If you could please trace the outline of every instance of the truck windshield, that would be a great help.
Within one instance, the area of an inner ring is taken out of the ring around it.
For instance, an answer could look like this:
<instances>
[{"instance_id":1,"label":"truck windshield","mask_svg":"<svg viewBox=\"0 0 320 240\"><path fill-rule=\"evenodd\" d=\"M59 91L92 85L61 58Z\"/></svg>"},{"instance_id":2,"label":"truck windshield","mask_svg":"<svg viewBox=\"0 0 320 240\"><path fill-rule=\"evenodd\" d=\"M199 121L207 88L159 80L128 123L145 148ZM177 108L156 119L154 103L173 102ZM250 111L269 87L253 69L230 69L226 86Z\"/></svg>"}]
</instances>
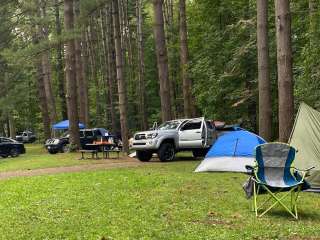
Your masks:
<instances>
[{"instance_id":1,"label":"truck windshield","mask_svg":"<svg viewBox=\"0 0 320 240\"><path fill-rule=\"evenodd\" d=\"M169 122L165 122L158 127L157 129L160 130L173 130L177 128L180 124L182 122L176 121L167 121Z\"/></svg>"}]
</instances>

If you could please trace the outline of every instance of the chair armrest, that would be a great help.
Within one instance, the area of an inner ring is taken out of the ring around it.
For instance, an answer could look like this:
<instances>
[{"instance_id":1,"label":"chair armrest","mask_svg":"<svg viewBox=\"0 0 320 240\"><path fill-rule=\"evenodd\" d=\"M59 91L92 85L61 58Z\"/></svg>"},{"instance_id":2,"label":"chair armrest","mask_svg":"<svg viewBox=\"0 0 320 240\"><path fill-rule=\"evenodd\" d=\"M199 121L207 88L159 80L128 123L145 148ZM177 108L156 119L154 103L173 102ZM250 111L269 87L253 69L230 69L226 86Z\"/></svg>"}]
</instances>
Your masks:
<instances>
[{"instance_id":1,"label":"chair armrest","mask_svg":"<svg viewBox=\"0 0 320 240\"><path fill-rule=\"evenodd\" d=\"M314 166L306 169L300 169L293 167L292 168L296 171L300 173L301 173L302 177L302 182L305 178L306 177L310 175L309 171L310 173L310 169L311 170L315 168Z\"/></svg>"}]
</instances>

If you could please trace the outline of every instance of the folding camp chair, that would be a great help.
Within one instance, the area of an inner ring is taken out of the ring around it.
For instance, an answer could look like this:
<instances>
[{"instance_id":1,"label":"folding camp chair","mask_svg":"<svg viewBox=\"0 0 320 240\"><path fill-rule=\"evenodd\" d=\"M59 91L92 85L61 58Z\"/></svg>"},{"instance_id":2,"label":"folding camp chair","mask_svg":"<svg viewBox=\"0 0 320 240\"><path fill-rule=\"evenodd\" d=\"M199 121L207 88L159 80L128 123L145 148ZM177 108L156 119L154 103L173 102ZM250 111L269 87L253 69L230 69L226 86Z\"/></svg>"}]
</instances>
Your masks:
<instances>
[{"instance_id":1,"label":"folding camp chair","mask_svg":"<svg viewBox=\"0 0 320 240\"><path fill-rule=\"evenodd\" d=\"M252 170L253 180L253 209L257 217L261 217L273 208L279 204L296 219L298 219L297 206L297 202L298 196L303 187L304 189L307 184L304 179L309 170L313 168L303 170L299 170L291 166L294 160L296 151L294 148L286 144L280 143L266 143L256 147L256 167L246 166L248 170ZM266 193L270 195L267 199L258 206L258 194ZM291 195L290 207L287 206L283 200L290 195ZM272 199L275 201L266 209L262 209ZM278 197L280 192L286 192L283 196Z\"/></svg>"}]
</instances>

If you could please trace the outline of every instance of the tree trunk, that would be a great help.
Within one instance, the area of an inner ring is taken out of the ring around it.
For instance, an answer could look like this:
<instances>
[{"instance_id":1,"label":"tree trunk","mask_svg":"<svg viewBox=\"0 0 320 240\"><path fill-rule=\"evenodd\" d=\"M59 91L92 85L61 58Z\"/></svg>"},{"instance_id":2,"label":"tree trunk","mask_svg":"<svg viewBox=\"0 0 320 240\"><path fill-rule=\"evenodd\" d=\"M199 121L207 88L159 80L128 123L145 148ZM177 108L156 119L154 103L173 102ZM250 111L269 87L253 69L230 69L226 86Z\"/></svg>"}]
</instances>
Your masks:
<instances>
[{"instance_id":1,"label":"tree trunk","mask_svg":"<svg viewBox=\"0 0 320 240\"><path fill-rule=\"evenodd\" d=\"M87 87L86 81L86 77L84 69L82 56L81 49L81 36L77 36L75 40L75 52L76 70L77 88L78 92L79 114L79 121L88 126L88 119L89 121L88 112L88 99L86 87ZM80 2L81 1L77 0L75 2L75 14L77 19L79 18L80 14L80 5L79 7Z\"/></svg>"},{"instance_id":2,"label":"tree trunk","mask_svg":"<svg viewBox=\"0 0 320 240\"><path fill-rule=\"evenodd\" d=\"M51 138L51 134L50 121L49 112L47 106L47 100L45 94L44 82L42 73L42 69L41 64L39 60L37 60L35 66L36 64L37 74L37 81L38 95L40 104L40 108L42 116L43 127L44 133L44 138L47 139Z\"/></svg>"},{"instance_id":3,"label":"tree trunk","mask_svg":"<svg viewBox=\"0 0 320 240\"><path fill-rule=\"evenodd\" d=\"M257 0L257 38L258 60L258 74L259 96L259 135L267 141L271 141L272 135L272 117L271 94L271 87L269 69L269 56L268 33L268 0Z\"/></svg>"},{"instance_id":4,"label":"tree trunk","mask_svg":"<svg viewBox=\"0 0 320 240\"><path fill-rule=\"evenodd\" d=\"M139 106L140 112L141 126L143 130L147 130L148 128L147 112L146 103L145 82L145 68L144 47L143 25L144 20L143 19L143 0L138 0L136 1L137 19L137 36L138 58L138 68L139 100Z\"/></svg>"},{"instance_id":5,"label":"tree trunk","mask_svg":"<svg viewBox=\"0 0 320 240\"><path fill-rule=\"evenodd\" d=\"M57 36L59 39L56 50L57 52L57 62L56 69L58 85L58 93L60 100L61 115L64 120L68 118L67 113L67 108L65 94L65 80L64 73L63 52L63 48L62 43L60 39L61 37L62 29L60 19L60 11L59 4L60 6L59 0L55 0L55 11L56 31Z\"/></svg>"},{"instance_id":6,"label":"tree trunk","mask_svg":"<svg viewBox=\"0 0 320 240\"><path fill-rule=\"evenodd\" d=\"M275 0L275 7L277 50L278 79L278 86L279 108L279 140L283 142L287 142L289 138L292 128L294 120L294 109L293 86L292 56L291 37L291 27L290 4L290 0Z\"/></svg>"},{"instance_id":7,"label":"tree trunk","mask_svg":"<svg viewBox=\"0 0 320 240\"><path fill-rule=\"evenodd\" d=\"M193 110L192 94L191 89L192 86L191 81L188 74L188 61L189 56L188 45L187 31L186 10L186 6L185 1L187 0L180 0L179 2L180 14L180 51L181 71L183 86L184 111L184 116L187 117L185 118L192 117Z\"/></svg>"},{"instance_id":8,"label":"tree trunk","mask_svg":"<svg viewBox=\"0 0 320 240\"><path fill-rule=\"evenodd\" d=\"M16 129L14 117L12 112L9 112L8 118L10 133L10 138L15 139L16 135Z\"/></svg>"},{"instance_id":9,"label":"tree trunk","mask_svg":"<svg viewBox=\"0 0 320 240\"><path fill-rule=\"evenodd\" d=\"M55 100L52 88L51 70L50 57L49 50L44 50L41 57L42 61L42 65L43 75L45 90L49 112L51 124L57 123L56 122L57 118ZM46 11L46 1L42 0L40 2L40 6L41 20L45 20L47 16ZM45 24L41 24L41 39L47 41L48 41L48 28Z\"/></svg>"},{"instance_id":10,"label":"tree trunk","mask_svg":"<svg viewBox=\"0 0 320 240\"><path fill-rule=\"evenodd\" d=\"M114 41L111 41L115 38L114 37L112 29L113 24L112 15L112 11L111 4L108 4L106 10L106 17L107 15L106 21L107 21L106 25L107 29L106 28L107 42L107 63L109 71L108 72L108 91L111 116L111 120L112 132L115 133L117 128L116 121L116 116L114 100L114 83L116 79L116 73L114 63L114 51L115 53L114 46Z\"/></svg>"},{"instance_id":11,"label":"tree trunk","mask_svg":"<svg viewBox=\"0 0 320 240\"><path fill-rule=\"evenodd\" d=\"M100 89L99 78L97 70L97 64L96 60L97 54L95 50L98 42L96 29L95 28L95 22L93 22L93 17L90 21L88 32L88 42L89 58L91 73L91 79L95 86L95 90L96 116L96 125L99 125L101 121L100 94Z\"/></svg>"},{"instance_id":12,"label":"tree trunk","mask_svg":"<svg viewBox=\"0 0 320 240\"><path fill-rule=\"evenodd\" d=\"M178 116L177 107L178 101L176 100L177 96L177 88L176 90L178 73L177 69L179 69L178 61L176 56L179 54L175 47L178 43L178 36L175 31L174 12L174 5L173 0L163 0L163 5L162 10L163 8L164 25L166 40L166 44L168 56L168 68L170 96L172 112L172 118L177 118Z\"/></svg>"},{"instance_id":13,"label":"tree trunk","mask_svg":"<svg viewBox=\"0 0 320 240\"><path fill-rule=\"evenodd\" d=\"M68 110L69 126L70 136L69 140L72 147L80 148L79 123L78 119L77 96L77 86L75 74L75 64L76 66L75 57L75 44L73 39L69 39L71 40L66 41L65 46L66 77L67 93L67 102ZM73 0L64 0L64 5L65 31L68 33L74 31L74 23L73 4Z\"/></svg>"},{"instance_id":14,"label":"tree trunk","mask_svg":"<svg viewBox=\"0 0 320 240\"><path fill-rule=\"evenodd\" d=\"M89 60L88 51L88 44L86 40L86 34L84 29L81 34L82 35L81 39L82 39L81 49L82 57L81 55L83 65L82 74L84 75L83 78L83 86L85 93L84 92L84 97L85 99L83 100L86 105L85 106L85 120L84 122L88 125L86 126L90 126L90 121L89 102L89 92L88 85L89 87L88 80L88 64Z\"/></svg>"},{"instance_id":15,"label":"tree trunk","mask_svg":"<svg viewBox=\"0 0 320 240\"><path fill-rule=\"evenodd\" d=\"M172 114L170 94L170 84L169 79L168 62L168 58L166 45L164 28L163 9L163 0L153 0L154 16L154 33L156 49L157 60L158 68L158 73L160 85L161 110L162 121L167 121L172 119Z\"/></svg>"},{"instance_id":16,"label":"tree trunk","mask_svg":"<svg viewBox=\"0 0 320 240\"><path fill-rule=\"evenodd\" d=\"M119 12L118 1L116 0L112 0L113 6L113 11L114 33L115 46L116 58L117 78L118 84L119 102L120 118L121 130L121 134L123 145L123 151L129 153L128 134L127 111L127 103L126 88L126 84L124 76L123 61L121 42L120 28L119 17Z\"/></svg>"}]
</instances>

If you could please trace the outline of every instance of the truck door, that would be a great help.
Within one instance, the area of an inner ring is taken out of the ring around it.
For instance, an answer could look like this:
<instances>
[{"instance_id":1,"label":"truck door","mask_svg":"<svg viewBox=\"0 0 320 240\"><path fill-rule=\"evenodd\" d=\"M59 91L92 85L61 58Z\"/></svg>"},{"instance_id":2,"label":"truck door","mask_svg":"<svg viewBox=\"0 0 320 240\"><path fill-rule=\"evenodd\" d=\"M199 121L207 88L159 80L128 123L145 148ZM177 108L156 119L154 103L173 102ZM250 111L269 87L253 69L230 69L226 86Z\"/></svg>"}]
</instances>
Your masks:
<instances>
[{"instance_id":1,"label":"truck door","mask_svg":"<svg viewBox=\"0 0 320 240\"><path fill-rule=\"evenodd\" d=\"M200 148L204 145L205 141L205 133L204 129L205 127L205 123L203 118L199 118L195 119L192 119L187 122L180 128L179 133L179 148Z\"/></svg>"},{"instance_id":2,"label":"truck door","mask_svg":"<svg viewBox=\"0 0 320 240\"><path fill-rule=\"evenodd\" d=\"M206 130L205 146L207 147L211 146L215 141L217 137L216 135L216 131L214 125L209 121L205 121L205 132Z\"/></svg>"},{"instance_id":3,"label":"truck door","mask_svg":"<svg viewBox=\"0 0 320 240\"><path fill-rule=\"evenodd\" d=\"M23 142L27 142L28 140L28 133L27 132L23 132L22 136Z\"/></svg>"}]
</instances>

